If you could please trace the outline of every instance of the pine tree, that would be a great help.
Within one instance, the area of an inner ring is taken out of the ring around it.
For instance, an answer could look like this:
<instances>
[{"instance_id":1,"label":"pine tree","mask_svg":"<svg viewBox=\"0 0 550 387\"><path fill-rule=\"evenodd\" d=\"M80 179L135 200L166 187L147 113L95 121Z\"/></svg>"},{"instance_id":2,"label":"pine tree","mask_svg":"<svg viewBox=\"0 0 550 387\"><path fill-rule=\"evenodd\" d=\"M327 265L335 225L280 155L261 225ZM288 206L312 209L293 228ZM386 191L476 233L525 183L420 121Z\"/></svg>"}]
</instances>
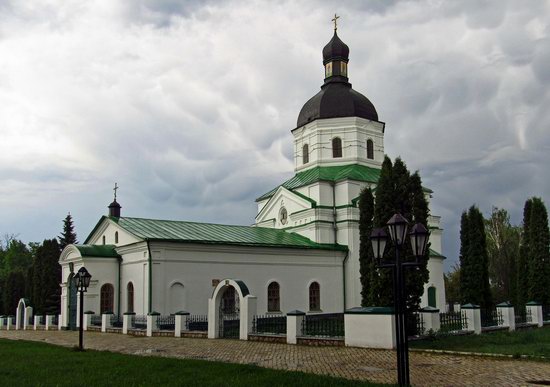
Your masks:
<instances>
[{"instance_id":1,"label":"pine tree","mask_svg":"<svg viewBox=\"0 0 550 387\"><path fill-rule=\"evenodd\" d=\"M42 313L55 313L59 308L60 289L59 284L61 281L61 268L58 262L60 249L56 238L49 240L44 240L42 245L37 250L33 264L34 279L33 282L32 301L36 310Z\"/></svg>"},{"instance_id":2,"label":"pine tree","mask_svg":"<svg viewBox=\"0 0 550 387\"><path fill-rule=\"evenodd\" d=\"M371 246L370 236L373 228L374 204L374 199L370 188L366 188L361 191L359 198L359 208L360 218L359 222L360 244L360 255L359 259L360 267L360 277L362 288L361 292L362 298L362 306L368 306L373 297L372 292L373 288L372 283L377 279L373 277L375 273L374 258L373 252Z\"/></svg>"},{"instance_id":3,"label":"pine tree","mask_svg":"<svg viewBox=\"0 0 550 387\"><path fill-rule=\"evenodd\" d=\"M428 206L422 186L420 177L417 172L411 176L404 162L398 157L392 165L391 160L386 156L382 165L380 176L376 189L376 198L374 208L373 228L379 228L386 227L389 219L397 212L402 214L411 224L420 222L427 226L428 212ZM374 264L367 268L371 273L369 280L369 289L367 297L363 296L363 305L379 305L384 306L393 305L393 274L391 270L377 268ZM414 270L408 270L405 274L408 308L417 309L424 290L424 285L427 281L429 276L426 265ZM395 256L395 248L388 242L385 253L385 259L393 260ZM407 260L412 254L411 246L407 244L402 252L402 257ZM371 252L371 245L362 245L361 250L366 248Z\"/></svg>"},{"instance_id":4,"label":"pine tree","mask_svg":"<svg viewBox=\"0 0 550 387\"><path fill-rule=\"evenodd\" d=\"M484 219L482 214L476 206L471 206L467 213L463 213L461 221L461 240L462 244L461 249L461 297L463 303L474 303L486 308L490 307L492 302L489 279L488 262Z\"/></svg>"},{"instance_id":5,"label":"pine tree","mask_svg":"<svg viewBox=\"0 0 550 387\"><path fill-rule=\"evenodd\" d=\"M59 246L62 251L66 246L70 244L74 244L78 243L76 234L74 231L73 219L70 213L69 213L63 221L63 230L62 234L58 237L59 241Z\"/></svg>"},{"instance_id":6,"label":"pine tree","mask_svg":"<svg viewBox=\"0 0 550 387\"><path fill-rule=\"evenodd\" d=\"M21 298L25 297L25 276L22 270L15 270L9 273L5 281L4 288L3 300L4 306L4 314L9 315L15 315L18 303Z\"/></svg>"},{"instance_id":7,"label":"pine tree","mask_svg":"<svg viewBox=\"0 0 550 387\"><path fill-rule=\"evenodd\" d=\"M532 203L532 199L529 199L525 202L523 214L523 225L522 242L520 248L520 253L517 260L516 285L517 283L516 292L516 300L514 301L518 306L525 305L528 300L528 257L530 249L530 223Z\"/></svg>"},{"instance_id":8,"label":"pine tree","mask_svg":"<svg viewBox=\"0 0 550 387\"><path fill-rule=\"evenodd\" d=\"M529 249L527 257L528 262L528 288L527 292L529 301L536 301L546 303L550 302L550 281L548 277L550 264L550 234L548 226L548 216L546 208L541 199L534 197L532 200L529 230L530 235L529 240Z\"/></svg>"}]
</instances>

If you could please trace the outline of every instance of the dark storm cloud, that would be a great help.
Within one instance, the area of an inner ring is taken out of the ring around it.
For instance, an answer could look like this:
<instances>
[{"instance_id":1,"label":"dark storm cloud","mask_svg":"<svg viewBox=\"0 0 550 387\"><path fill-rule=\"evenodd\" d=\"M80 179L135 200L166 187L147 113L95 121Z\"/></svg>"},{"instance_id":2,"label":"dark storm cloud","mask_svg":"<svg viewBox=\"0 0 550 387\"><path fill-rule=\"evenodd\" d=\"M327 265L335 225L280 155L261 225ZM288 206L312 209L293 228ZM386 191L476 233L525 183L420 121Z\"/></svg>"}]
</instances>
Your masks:
<instances>
[{"instance_id":1,"label":"dark storm cloud","mask_svg":"<svg viewBox=\"0 0 550 387\"><path fill-rule=\"evenodd\" d=\"M70 210L75 216L79 233L88 233L111 199L113 182L119 182L124 215L247 224L252 223L256 212L254 199L293 175L292 130L301 106L319 90L323 76L321 50L332 34L331 18L335 11L340 15L339 34L350 47L350 79L355 89L370 97L386 127L385 150L392 158L401 155L412 170L420 169L425 184L434 190L431 213L442 216L447 267L457 258L459 214L475 202L487 215L493 205L510 209L513 222L519 222L524 200L531 195L550 197L550 180L545 177L549 163L550 91L550 7L548 1L530 1L529 6L513 1L399 1L299 2L142 0L138 1L58 2L0 2L0 112L2 140L0 147L0 175L12 183L0 193L4 216L0 221L0 232L20 232L28 241L56 235L65 212ZM28 212L14 210L20 202L33 203ZM29 228L30 219L37 216L46 219Z\"/></svg>"}]
</instances>

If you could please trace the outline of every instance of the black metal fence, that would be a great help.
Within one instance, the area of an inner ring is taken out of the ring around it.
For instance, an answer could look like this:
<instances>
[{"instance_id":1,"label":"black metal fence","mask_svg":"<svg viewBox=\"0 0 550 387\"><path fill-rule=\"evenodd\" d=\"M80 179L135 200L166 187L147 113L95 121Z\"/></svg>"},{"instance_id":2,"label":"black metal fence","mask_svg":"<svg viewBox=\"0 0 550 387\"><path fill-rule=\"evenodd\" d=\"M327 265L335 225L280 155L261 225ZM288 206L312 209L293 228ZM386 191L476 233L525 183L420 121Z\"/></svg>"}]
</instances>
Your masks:
<instances>
[{"instance_id":1,"label":"black metal fence","mask_svg":"<svg viewBox=\"0 0 550 387\"><path fill-rule=\"evenodd\" d=\"M54 315L52 321L52 325L57 326L59 325L59 315Z\"/></svg>"},{"instance_id":2,"label":"black metal fence","mask_svg":"<svg viewBox=\"0 0 550 387\"><path fill-rule=\"evenodd\" d=\"M143 315L133 315L131 321L132 321L131 326L136 329L147 329L147 316Z\"/></svg>"},{"instance_id":3,"label":"black metal fence","mask_svg":"<svg viewBox=\"0 0 550 387\"><path fill-rule=\"evenodd\" d=\"M542 307L543 321L546 322L550 322L550 304L548 305L543 305Z\"/></svg>"},{"instance_id":4,"label":"black metal fence","mask_svg":"<svg viewBox=\"0 0 550 387\"><path fill-rule=\"evenodd\" d=\"M42 315L40 317L39 315L38 324L41 325L45 325L46 317L47 316Z\"/></svg>"},{"instance_id":5,"label":"black metal fence","mask_svg":"<svg viewBox=\"0 0 550 387\"><path fill-rule=\"evenodd\" d=\"M111 327L116 328L122 328L123 326L123 320L120 316L113 314L112 314L110 318Z\"/></svg>"},{"instance_id":6,"label":"black metal fence","mask_svg":"<svg viewBox=\"0 0 550 387\"><path fill-rule=\"evenodd\" d=\"M174 331L175 329L175 315L160 315L162 316L157 316L157 328L160 330L170 331Z\"/></svg>"},{"instance_id":7,"label":"black metal fence","mask_svg":"<svg viewBox=\"0 0 550 387\"><path fill-rule=\"evenodd\" d=\"M515 320L516 326L518 326L527 325L532 323L532 319L531 310L525 307L522 308L520 307L514 309L515 315Z\"/></svg>"},{"instance_id":8,"label":"black metal fence","mask_svg":"<svg viewBox=\"0 0 550 387\"><path fill-rule=\"evenodd\" d=\"M208 316L206 315L188 315L186 321L185 326L185 330L190 331L196 331L207 332L208 330Z\"/></svg>"},{"instance_id":9,"label":"black metal fence","mask_svg":"<svg viewBox=\"0 0 550 387\"><path fill-rule=\"evenodd\" d=\"M406 331L408 337L415 336L420 336L424 335L425 331L424 325L424 321L421 313L408 313L406 321Z\"/></svg>"},{"instance_id":10,"label":"black metal fence","mask_svg":"<svg viewBox=\"0 0 550 387\"><path fill-rule=\"evenodd\" d=\"M253 316L253 325L252 329L253 333L260 334L286 335L287 327L287 320L286 316L257 315Z\"/></svg>"},{"instance_id":11,"label":"black metal fence","mask_svg":"<svg viewBox=\"0 0 550 387\"><path fill-rule=\"evenodd\" d=\"M302 336L311 336L322 337L337 338L344 337L344 313L333 313L331 314L317 314L304 316L302 323Z\"/></svg>"},{"instance_id":12,"label":"black metal fence","mask_svg":"<svg viewBox=\"0 0 550 387\"><path fill-rule=\"evenodd\" d=\"M480 309L481 319L481 324L482 328L497 327L503 325L503 319L502 312L495 308L490 309Z\"/></svg>"},{"instance_id":13,"label":"black metal fence","mask_svg":"<svg viewBox=\"0 0 550 387\"><path fill-rule=\"evenodd\" d=\"M462 311L454 312L440 313L440 332L445 333L457 332L462 331L467 329L467 320L464 312Z\"/></svg>"},{"instance_id":14,"label":"black metal fence","mask_svg":"<svg viewBox=\"0 0 550 387\"><path fill-rule=\"evenodd\" d=\"M97 326L101 327L102 325L102 317L101 315L97 315L93 314L95 315L91 315L91 320L90 322L92 326Z\"/></svg>"}]
</instances>

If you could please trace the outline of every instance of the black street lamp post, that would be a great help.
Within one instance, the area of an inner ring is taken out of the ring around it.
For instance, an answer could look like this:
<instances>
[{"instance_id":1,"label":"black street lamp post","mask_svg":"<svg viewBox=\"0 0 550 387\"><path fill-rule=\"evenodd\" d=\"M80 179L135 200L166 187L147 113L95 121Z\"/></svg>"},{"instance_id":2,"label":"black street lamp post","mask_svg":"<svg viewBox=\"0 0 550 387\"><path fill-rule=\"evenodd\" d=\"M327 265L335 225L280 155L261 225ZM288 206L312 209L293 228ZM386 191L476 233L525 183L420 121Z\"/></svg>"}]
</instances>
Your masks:
<instances>
[{"instance_id":1,"label":"black street lamp post","mask_svg":"<svg viewBox=\"0 0 550 387\"><path fill-rule=\"evenodd\" d=\"M80 293L80 300L79 323L79 350L83 352L83 324L84 298L84 294L89 286L91 277L92 277L89 273L85 268L86 267L81 267L77 273L73 278L75 285L77 289Z\"/></svg>"},{"instance_id":2,"label":"black street lamp post","mask_svg":"<svg viewBox=\"0 0 550 387\"><path fill-rule=\"evenodd\" d=\"M420 223L415 224L408 235L410 239L415 260L411 262L402 262L401 251L405 243L408 227L408 222L404 217L397 213L387 223L390 239L383 228L374 229L371 235L371 241L377 266L381 268L391 268L393 272L393 283L394 305L396 320L397 363L398 373L398 382L399 386L410 386L409 372L408 341L406 325L406 294L404 276L404 267L417 267L423 264L422 260L425 255L429 234L425 226ZM393 261L389 260L384 260L384 251L389 238L395 247L395 258Z\"/></svg>"}]
</instances>

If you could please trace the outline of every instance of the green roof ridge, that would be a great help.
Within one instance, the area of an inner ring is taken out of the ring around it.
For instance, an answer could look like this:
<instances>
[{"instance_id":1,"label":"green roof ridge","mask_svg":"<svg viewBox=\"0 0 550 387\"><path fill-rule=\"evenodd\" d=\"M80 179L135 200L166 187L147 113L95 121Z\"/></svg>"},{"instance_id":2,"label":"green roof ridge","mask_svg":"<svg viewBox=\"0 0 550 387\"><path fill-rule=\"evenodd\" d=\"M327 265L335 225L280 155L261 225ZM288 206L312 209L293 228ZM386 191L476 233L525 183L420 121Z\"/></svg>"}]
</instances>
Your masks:
<instances>
[{"instance_id":1,"label":"green roof ridge","mask_svg":"<svg viewBox=\"0 0 550 387\"><path fill-rule=\"evenodd\" d=\"M375 183L379 180L380 169L358 164L347 164L349 165L331 166L319 166L297 172L295 176L256 199L256 202L270 198L276 191L281 186L292 191L297 188L311 184L320 181L328 181L335 182L345 180L352 180Z\"/></svg>"}]
</instances>

